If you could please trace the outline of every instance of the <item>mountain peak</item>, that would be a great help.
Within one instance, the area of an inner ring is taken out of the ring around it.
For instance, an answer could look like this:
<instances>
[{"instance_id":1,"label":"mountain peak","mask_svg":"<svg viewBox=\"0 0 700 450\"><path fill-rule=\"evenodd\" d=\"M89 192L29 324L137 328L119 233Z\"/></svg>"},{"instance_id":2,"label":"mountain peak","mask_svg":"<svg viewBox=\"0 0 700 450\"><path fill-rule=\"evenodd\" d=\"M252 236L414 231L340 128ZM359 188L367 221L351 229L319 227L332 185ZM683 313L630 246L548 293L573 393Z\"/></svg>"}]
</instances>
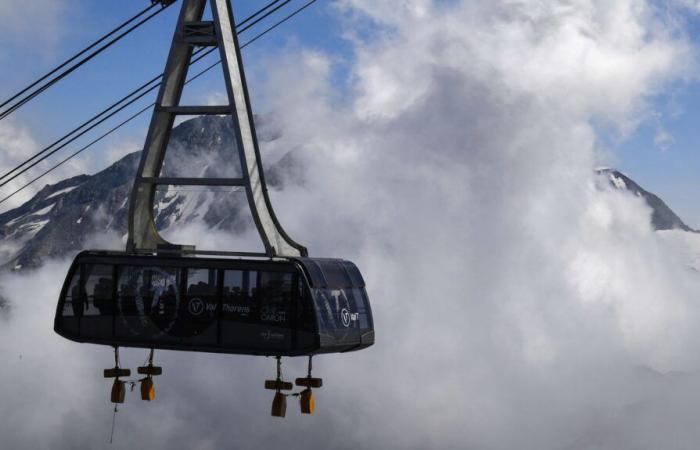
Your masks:
<instances>
[{"instance_id":1,"label":"mountain peak","mask_svg":"<svg viewBox=\"0 0 700 450\"><path fill-rule=\"evenodd\" d=\"M39 266L46 258L62 257L81 250L90 236L101 233L112 233L125 237L128 226L129 198L141 151L134 151L94 175L80 175L44 187L28 201L17 208L0 214L0 267L17 270ZM235 147L234 121L224 116L202 116L185 121L174 128L161 174L166 176L197 177L236 177L240 172L240 163ZM193 220L200 220L213 229L238 232L252 225L245 192L224 192L214 195L212 190L170 186L157 190L154 205L155 222L159 230L166 230L176 223L183 224ZM292 155L287 155L269 169L269 187L280 186L284 180L297 180L299 169ZM255 116L260 142L267 142L280 137L274 121Z\"/></svg>"},{"instance_id":2,"label":"mountain peak","mask_svg":"<svg viewBox=\"0 0 700 450\"><path fill-rule=\"evenodd\" d=\"M686 225L681 219L664 201L654 194L645 190L633 180L623 173L613 168L598 168L595 173L607 177L609 182L614 188L628 191L637 196L641 196L646 202L652 210L652 224L655 230L669 230L678 229L690 232L699 232Z\"/></svg>"},{"instance_id":3,"label":"mountain peak","mask_svg":"<svg viewBox=\"0 0 700 450\"><path fill-rule=\"evenodd\" d=\"M123 238L127 234L129 198L141 152L132 152L95 175L79 175L42 188L34 197L19 207L0 215L0 266L15 270L40 266L45 259L66 256L83 249L89 236L101 233L112 233ZM240 171L239 162L235 148L233 121L229 117L205 116L187 120L173 129L171 145L163 167L163 174L170 176L208 176L212 177L233 176ZM175 185L156 192L154 207L155 222L159 230L165 230L177 223L182 224L201 219L208 227L232 232L240 232L253 225L244 193L238 192L214 193L203 189L179 189ZM643 197L652 210L652 224L655 230L679 229L694 232L659 197L645 190L623 173L611 168L600 168L595 171L606 178L613 187ZM290 151L266 170L270 188L281 187L284 182L303 184L304 168ZM256 117L261 142L277 139L280 135L272 120Z\"/></svg>"}]
</instances>

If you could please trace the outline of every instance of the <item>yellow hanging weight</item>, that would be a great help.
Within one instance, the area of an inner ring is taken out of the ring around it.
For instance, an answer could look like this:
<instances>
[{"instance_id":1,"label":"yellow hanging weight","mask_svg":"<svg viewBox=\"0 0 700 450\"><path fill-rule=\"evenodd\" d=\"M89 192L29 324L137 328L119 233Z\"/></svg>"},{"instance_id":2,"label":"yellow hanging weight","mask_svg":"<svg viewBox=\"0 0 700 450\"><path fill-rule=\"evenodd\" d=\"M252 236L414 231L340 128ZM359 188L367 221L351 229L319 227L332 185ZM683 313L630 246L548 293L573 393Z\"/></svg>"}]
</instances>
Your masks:
<instances>
[{"instance_id":1,"label":"yellow hanging weight","mask_svg":"<svg viewBox=\"0 0 700 450\"><path fill-rule=\"evenodd\" d=\"M155 390L153 381L151 377L148 377L142 380L141 379L141 384L140 388L141 392L141 399L145 401L153 401L155 398Z\"/></svg>"},{"instance_id":2,"label":"yellow hanging weight","mask_svg":"<svg viewBox=\"0 0 700 450\"><path fill-rule=\"evenodd\" d=\"M311 389L306 389L300 393L300 402L301 412L304 414L313 414L315 410L315 397Z\"/></svg>"}]
</instances>

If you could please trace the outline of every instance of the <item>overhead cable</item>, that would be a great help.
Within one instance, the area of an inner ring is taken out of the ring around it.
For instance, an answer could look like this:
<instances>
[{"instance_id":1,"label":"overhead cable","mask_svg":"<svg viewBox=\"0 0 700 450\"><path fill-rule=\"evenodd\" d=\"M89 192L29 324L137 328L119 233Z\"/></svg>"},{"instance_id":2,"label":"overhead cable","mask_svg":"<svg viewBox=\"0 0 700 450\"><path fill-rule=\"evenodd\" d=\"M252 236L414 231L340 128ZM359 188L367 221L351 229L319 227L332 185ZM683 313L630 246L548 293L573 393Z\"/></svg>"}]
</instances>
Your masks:
<instances>
[{"instance_id":1,"label":"overhead cable","mask_svg":"<svg viewBox=\"0 0 700 450\"><path fill-rule=\"evenodd\" d=\"M85 132L79 134L69 141L66 141L73 135L80 132L83 128L88 127L102 116L109 113L111 110L134 95L138 94L140 90L161 78L164 75L161 73L139 87L109 107L85 122L58 140L43 149L7 172L0 176L0 187L4 186L23 173L37 164L33 164L18 173L17 172L36 158L48 152L50 156L90 130L95 127L88 128ZM273 0L236 25L236 29L254 19L282 0ZM242 33L286 4L291 0L286 0L283 4L266 13L264 16L256 20L251 24L242 28L238 33ZM200 57L190 63L192 65L215 50L216 49L209 49ZM50 151L55 146L64 141L66 142L54 151ZM203 48L195 50L194 55L198 54ZM276 28L277 24L270 28Z\"/></svg>"},{"instance_id":2,"label":"overhead cable","mask_svg":"<svg viewBox=\"0 0 700 450\"><path fill-rule=\"evenodd\" d=\"M113 133L153 107L156 103L151 103L128 118L59 162L11 193L0 200L0 205L6 201L67 162ZM240 49L244 49L265 35L289 20L316 2L318 0L310 0L305 4L255 36L240 46ZM151 91L160 86L160 82L137 97L131 100L116 111L84 132L89 131L115 114L134 103ZM221 63L220 59L193 76L184 83L187 84L202 76ZM46 155L30 166L10 179L0 184L0 187L3 186L50 156L58 150L56 150ZM190 65L200 60L212 52L216 48L212 48L205 52L198 58L192 61ZM269 5L263 8L269 8Z\"/></svg>"},{"instance_id":3,"label":"overhead cable","mask_svg":"<svg viewBox=\"0 0 700 450\"><path fill-rule=\"evenodd\" d=\"M0 109L29 90L61 69L93 48L103 41L146 13L156 6L156 4L152 4L111 31L79 52L38 79L28 86L0 104Z\"/></svg>"},{"instance_id":4,"label":"overhead cable","mask_svg":"<svg viewBox=\"0 0 700 450\"><path fill-rule=\"evenodd\" d=\"M158 80L162 78L162 74L160 74L140 86L105 109L69 132L59 139L44 148L4 174L0 178L0 188L16 177L4 181L9 177L40 156L54 149L58 145L62 145L55 150L57 151L81 136L94 127L88 128L96 122L131 98L150 86L147 92L149 92L161 85ZM190 64L196 63L212 51L209 51L195 59ZM197 55L202 49L198 49L193 55ZM20 175L27 170L24 170L16 175ZM30 165L27 169L34 167ZM157 84L149 86L156 82ZM50 153L52 155L55 151Z\"/></svg>"},{"instance_id":5,"label":"overhead cable","mask_svg":"<svg viewBox=\"0 0 700 450\"><path fill-rule=\"evenodd\" d=\"M94 128L93 123L131 97L138 94L140 91L163 76L162 73L142 85L109 107L82 124L58 140L43 149L7 172L0 177L0 187L4 186L36 165L36 163L29 165L34 159L50 151L47 157L52 155ZM243 48L296 15L316 0L313 0L303 6L257 35L240 48ZM237 27L250 21L281 0L274 0L245 19L237 25ZM191 62L190 65L195 63L215 50L215 47L206 51L199 57ZM246 26L238 34L245 32L250 27ZM254 22L257 23L269 14L269 13ZM204 49L200 48L195 51L195 55ZM149 91L160 85L160 83L152 87ZM100 120L95 126L105 121ZM41 158L37 163L42 161L47 158ZM276 11L280 7L276 7L272 12ZM288 3L286 0L281 7ZM58 148L54 149L55 146L61 144ZM120 108L117 112L121 111L124 108ZM106 117L112 117L114 113Z\"/></svg>"},{"instance_id":6,"label":"overhead cable","mask_svg":"<svg viewBox=\"0 0 700 450\"><path fill-rule=\"evenodd\" d=\"M42 77L34 82L29 86L2 103L0 108L7 107L0 112L0 120L5 118L30 101L95 57L156 16L170 6L169 4L164 6L142 19L119 34L100 47L86 55L64 71L52 78L48 80L47 79L109 38L136 20L156 6L156 3L148 7L107 34ZM37 88L37 86L46 80L46 82ZM7 104L15 101L11 106Z\"/></svg>"},{"instance_id":7,"label":"overhead cable","mask_svg":"<svg viewBox=\"0 0 700 450\"><path fill-rule=\"evenodd\" d=\"M2 177L7 177L0 183L0 187L4 186L76 140L106 121L160 86L160 82L139 93L144 88L159 78L156 77L111 106L106 110L102 112L71 132L69 135L65 136L44 149L8 172ZM204 52L189 64L194 64L212 52ZM131 97L137 93L139 94L127 102L122 104L126 99ZM65 140L58 147L52 148L55 144ZM66 140L67 137L76 132L79 129L78 133ZM28 163L42 154L43 156L30 163ZM121 104L115 110L114 107Z\"/></svg>"},{"instance_id":8,"label":"overhead cable","mask_svg":"<svg viewBox=\"0 0 700 450\"><path fill-rule=\"evenodd\" d=\"M240 34L245 31L254 26L269 16L288 4L292 0L285 0L284 2L269 11L251 23L240 29L241 24L236 25L236 32Z\"/></svg>"},{"instance_id":9,"label":"overhead cable","mask_svg":"<svg viewBox=\"0 0 700 450\"><path fill-rule=\"evenodd\" d=\"M251 39L241 46L241 49L251 44L271 31L275 29L295 16L310 6L318 0L311 0L293 12L271 26Z\"/></svg>"},{"instance_id":10,"label":"overhead cable","mask_svg":"<svg viewBox=\"0 0 700 450\"><path fill-rule=\"evenodd\" d=\"M240 27L244 25L248 22L254 19L268 9L281 1L282 0L273 0L262 8L257 11L248 17L237 24L234 26L239 27Z\"/></svg>"},{"instance_id":11,"label":"overhead cable","mask_svg":"<svg viewBox=\"0 0 700 450\"><path fill-rule=\"evenodd\" d=\"M139 116L153 107L156 103L151 103L109 130L59 162L28 182L18 189L0 200L0 205L29 186L53 171L92 146L110 135ZM200 77L220 63L220 60L204 69L186 81L185 85ZM117 111L114 114L129 106L160 85L155 86L129 102ZM37 164L50 156L48 155L36 162Z\"/></svg>"}]
</instances>

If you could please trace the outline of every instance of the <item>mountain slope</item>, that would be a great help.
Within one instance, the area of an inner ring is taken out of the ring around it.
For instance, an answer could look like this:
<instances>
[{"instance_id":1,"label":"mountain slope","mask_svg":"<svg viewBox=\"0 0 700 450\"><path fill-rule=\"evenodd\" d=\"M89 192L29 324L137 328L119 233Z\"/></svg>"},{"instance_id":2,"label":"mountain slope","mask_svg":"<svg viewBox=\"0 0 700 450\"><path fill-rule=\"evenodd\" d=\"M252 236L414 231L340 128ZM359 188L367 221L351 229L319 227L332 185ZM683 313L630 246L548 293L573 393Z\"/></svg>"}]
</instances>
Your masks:
<instances>
[{"instance_id":1,"label":"mountain slope","mask_svg":"<svg viewBox=\"0 0 700 450\"><path fill-rule=\"evenodd\" d=\"M597 170L598 174L607 176L612 186L618 189L627 190L635 195L643 197L652 210L652 224L655 230L670 230L679 229L684 231L697 232L697 231L686 225L682 220L664 201L654 194L645 190L634 181L622 173L613 169L608 168Z\"/></svg>"},{"instance_id":2,"label":"mountain slope","mask_svg":"<svg viewBox=\"0 0 700 450\"><path fill-rule=\"evenodd\" d=\"M135 152L125 156L107 168L93 175L79 175L45 187L23 205L0 215L0 267L16 270L40 266L47 258L62 257L81 250L92 236L101 233L113 233L125 241L128 224L129 195L141 153ZM170 177L227 176L238 177L240 171L233 130L233 121L226 117L204 116L183 122L173 130L171 142L161 175ZM172 227L201 219L209 228L238 233L253 225L244 191L234 188L228 190L170 186L157 191L154 209L157 228L165 233ZM674 230L693 231L657 196L645 190L627 176L613 169L600 169L597 174L608 178L610 185L644 198L653 211L652 224L656 230ZM295 159L292 153L288 153L275 164L265 168L269 187L281 188L286 179L300 184L303 180L303 168ZM276 140L279 134L270 123L256 117L261 142Z\"/></svg>"},{"instance_id":3,"label":"mountain slope","mask_svg":"<svg viewBox=\"0 0 700 450\"><path fill-rule=\"evenodd\" d=\"M104 170L92 175L80 175L45 187L23 205L0 215L0 266L14 270L38 266L47 258L60 257L82 249L87 240L96 233L111 232L125 238L128 226L129 197L141 152L135 152L127 155ZM221 176L238 176L240 169L233 131L233 123L230 118L215 116L204 116L186 121L173 129L170 146L161 175L173 177ZM157 191L154 210L157 229L164 231L176 224L181 224L201 219L211 228L239 232L252 224L244 191L237 187L223 192L219 189L169 186ZM267 170L270 187L280 186L288 170L299 171L291 155L287 155ZM261 141L275 140L278 135L270 125L255 118L259 122Z\"/></svg>"}]
</instances>

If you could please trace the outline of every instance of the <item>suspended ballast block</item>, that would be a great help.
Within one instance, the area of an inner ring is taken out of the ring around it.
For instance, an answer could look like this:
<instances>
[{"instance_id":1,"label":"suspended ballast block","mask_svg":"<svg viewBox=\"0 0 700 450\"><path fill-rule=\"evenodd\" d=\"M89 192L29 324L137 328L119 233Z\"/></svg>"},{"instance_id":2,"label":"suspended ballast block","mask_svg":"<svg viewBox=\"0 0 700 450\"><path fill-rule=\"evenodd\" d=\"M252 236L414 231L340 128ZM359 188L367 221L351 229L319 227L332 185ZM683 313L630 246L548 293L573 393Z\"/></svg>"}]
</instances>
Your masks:
<instances>
[{"instance_id":1,"label":"suspended ballast block","mask_svg":"<svg viewBox=\"0 0 700 450\"><path fill-rule=\"evenodd\" d=\"M306 414L313 414L315 410L315 397L311 389L306 389L300 393L300 405L301 413Z\"/></svg>"},{"instance_id":2,"label":"suspended ballast block","mask_svg":"<svg viewBox=\"0 0 700 450\"><path fill-rule=\"evenodd\" d=\"M145 401L153 401L155 398L155 389L152 377L148 376L140 381L141 385L140 387L141 395L141 399Z\"/></svg>"},{"instance_id":3,"label":"suspended ballast block","mask_svg":"<svg viewBox=\"0 0 700 450\"><path fill-rule=\"evenodd\" d=\"M127 377L131 375L131 373L130 369L124 369L117 367L113 368L107 369L104 370L104 378L112 378Z\"/></svg>"},{"instance_id":4,"label":"suspended ballast block","mask_svg":"<svg viewBox=\"0 0 700 450\"><path fill-rule=\"evenodd\" d=\"M271 410L271 415L274 417L285 417L287 404L286 399L286 395L280 392L277 392L274 397Z\"/></svg>"},{"instance_id":5,"label":"suspended ballast block","mask_svg":"<svg viewBox=\"0 0 700 450\"><path fill-rule=\"evenodd\" d=\"M114 381L111 392L111 403L124 403L126 390L125 382L120 380L117 377Z\"/></svg>"},{"instance_id":6,"label":"suspended ballast block","mask_svg":"<svg viewBox=\"0 0 700 450\"><path fill-rule=\"evenodd\" d=\"M297 378L295 381L296 386L311 388L322 388L322 379L318 378L304 377L306 378Z\"/></svg>"}]
</instances>

